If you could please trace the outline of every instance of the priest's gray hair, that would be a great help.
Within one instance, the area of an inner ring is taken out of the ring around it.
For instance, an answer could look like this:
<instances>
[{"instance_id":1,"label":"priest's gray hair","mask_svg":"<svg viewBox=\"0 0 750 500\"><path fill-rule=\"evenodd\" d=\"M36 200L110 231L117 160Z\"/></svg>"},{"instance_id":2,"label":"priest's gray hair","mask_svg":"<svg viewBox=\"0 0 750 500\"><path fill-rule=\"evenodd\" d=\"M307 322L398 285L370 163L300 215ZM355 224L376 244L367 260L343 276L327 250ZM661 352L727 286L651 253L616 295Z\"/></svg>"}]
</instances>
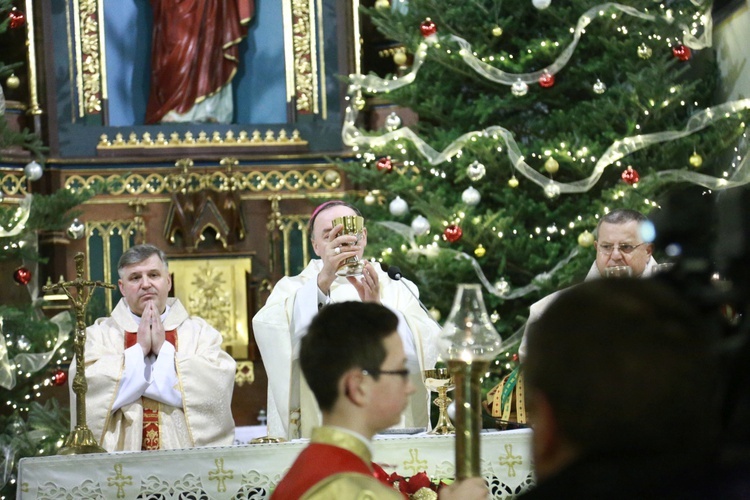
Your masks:
<instances>
[{"instance_id":1,"label":"priest's gray hair","mask_svg":"<svg viewBox=\"0 0 750 500\"><path fill-rule=\"evenodd\" d=\"M150 244L141 244L132 247L122 254L118 263L118 273L122 279L122 269L128 266L140 263L149 258L153 255L157 255L167 269L168 265L166 254L162 250L155 246Z\"/></svg>"}]
</instances>

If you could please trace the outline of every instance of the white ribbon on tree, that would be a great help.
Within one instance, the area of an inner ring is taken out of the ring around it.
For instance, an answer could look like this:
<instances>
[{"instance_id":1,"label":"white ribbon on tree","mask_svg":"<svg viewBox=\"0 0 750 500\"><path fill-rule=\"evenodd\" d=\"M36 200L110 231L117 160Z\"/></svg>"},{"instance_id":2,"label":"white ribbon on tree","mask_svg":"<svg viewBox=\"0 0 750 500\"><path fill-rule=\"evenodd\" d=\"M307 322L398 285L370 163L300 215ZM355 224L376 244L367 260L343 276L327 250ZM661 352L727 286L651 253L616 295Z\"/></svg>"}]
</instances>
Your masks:
<instances>
[{"instance_id":1,"label":"white ribbon on tree","mask_svg":"<svg viewBox=\"0 0 750 500\"><path fill-rule=\"evenodd\" d=\"M32 195L28 194L20 201L19 207L16 210L15 215L11 221L9 221L10 227L4 227L0 226L0 237L11 237L19 235L24 230L30 214L32 199L33 199Z\"/></svg>"},{"instance_id":2,"label":"white ribbon on tree","mask_svg":"<svg viewBox=\"0 0 750 500\"><path fill-rule=\"evenodd\" d=\"M0 321L0 387L9 390L13 389L16 384L16 373L20 370L27 373L34 373L45 367L53 357L57 351L69 337L70 333L73 329L73 321L69 312L65 311L58 314L49 320L57 327L57 336L53 346L49 351L38 353L21 353L16 355L13 359L9 359L8 351L5 337L2 331L2 321Z\"/></svg>"},{"instance_id":3,"label":"white ribbon on tree","mask_svg":"<svg viewBox=\"0 0 750 500\"><path fill-rule=\"evenodd\" d=\"M461 151L468 141L483 137L503 141L512 164L519 173L544 189L551 196L564 193L585 193L596 184L607 167L634 152L652 145L685 137L733 114L750 108L750 99L742 99L708 108L693 115L682 131L666 131L628 137L614 141L596 163L591 174L587 178L567 183L559 182L547 177L528 165L511 132L500 126L492 126L463 134L441 151L436 151L407 126L378 136L365 136L355 125L359 112L354 106L348 106L342 130L342 139L345 145L370 148L381 147L392 141L409 140L430 165L438 165L448 161ZM514 74L502 71L479 60L473 55L470 44L465 40L454 35L444 37L458 43L461 48L460 55L466 63L484 77L501 84L511 85L519 79L528 83L536 82L545 71L554 74L567 64L585 29L596 15L601 15L611 9L619 10L628 15L648 20L656 20L656 15L644 13L626 5L614 3L604 3L589 9L579 18L574 34L574 39L553 64L542 70L523 74ZM427 42L419 44L411 71L402 77L391 79L383 79L375 75L350 74L351 84L349 90L350 101L362 88L371 93L388 92L412 83L427 57ZM734 173L731 180L683 170L667 170L657 174L662 180L691 182L712 189L724 189L749 183L750 179L743 160ZM685 25L679 25L684 33L684 44L695 49L707 47L711 45L712 22L710 3L702 17L704 30L700 37L695 37ZM692 0L693 5L702 6L705 2L697 0ZM671 17L665 16L666 21L671 22Z\"/></svg>"}]
</instances>

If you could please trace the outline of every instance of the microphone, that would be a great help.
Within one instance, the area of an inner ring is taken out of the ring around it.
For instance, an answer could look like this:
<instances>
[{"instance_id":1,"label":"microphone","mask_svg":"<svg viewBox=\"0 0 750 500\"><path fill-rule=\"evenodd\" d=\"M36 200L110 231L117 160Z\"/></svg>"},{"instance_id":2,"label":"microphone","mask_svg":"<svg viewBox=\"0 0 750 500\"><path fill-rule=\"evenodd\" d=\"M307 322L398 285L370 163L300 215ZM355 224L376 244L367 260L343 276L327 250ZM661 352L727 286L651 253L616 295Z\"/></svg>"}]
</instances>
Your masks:
<instances>
[{"instance_id":1,"label":"microphone","mask_svg":"<svg viewBox=\"0 0 750 500\"><path fill-rule=\"evenodd\" d=\"M403 276L399 267L397 266L389 266L387 270L387 274L391 279L396 281L400 281L411 294L417 301L422 309L427 313L428 317L442 328L434 319L432 315L416 294L412 290L405 281L402 281Z\"/></svg>"},{"instance_id":2,"label":"microphone","mask_svg":"<svg viewBox=\"0 0 750 500\"><path fill-rule=\"evenodd\" d=\"M388 267L387 272L388 276L393 280L400 281L403 276L402 276L400 268L396 266L392 266Z\"/></svg>"}]
</instances>

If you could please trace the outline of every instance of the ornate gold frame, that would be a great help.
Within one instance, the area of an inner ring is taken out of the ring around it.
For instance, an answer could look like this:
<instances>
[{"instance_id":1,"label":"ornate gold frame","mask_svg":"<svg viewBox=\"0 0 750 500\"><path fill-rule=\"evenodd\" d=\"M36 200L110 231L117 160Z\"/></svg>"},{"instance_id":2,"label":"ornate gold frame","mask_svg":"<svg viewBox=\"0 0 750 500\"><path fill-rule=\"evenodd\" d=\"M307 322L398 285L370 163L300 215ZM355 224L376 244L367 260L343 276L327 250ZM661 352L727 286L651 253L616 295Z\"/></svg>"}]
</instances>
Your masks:
<instances>
[{"instance_id":1,"label":"ornate gold frame","mask_svg":"<svg viewBox=\"0 0 750 500\"><path fill-rule=\"evenodd\" d=\"M105 47L105 38L102 0L73 0L74 17L73 22L75 42L75 68L71 68L71 74L76 74L76 87L78 98L78 114L80 118L88 115L99 115L102 111L102 101L106 99L107 80L106 76Z\"/></svg>"},{"instance_id":2,"label":"ornate gold frame","mask_svg":"<svg viewBox=\"0 0 750 500\"><path fill-rule=\"evenodd\" d=\"M236 359L247 359L249 355L249 335L247 277L252 271L252 262L249 256L226 258L182 258L170 257L169 268L173 276L173 295L179 299L191 315L201 317L222 334L223 338L222 347Z\"/></svg>"},{"instance_id":3,"label":"ornate gold frame","mask_svg":"<svg viewBox=\"0 0 750 500\"><path fill-rule=\"evenodd\" d=\"M286 75L287 103L294 102L296 111L300 114L320 114L319 91L319 74L324 74L324 58L319 57L319 53L324 53L323 40L323 29L321 0L283 0L282 9L284 32ZM324 101L322 118L326 118L325 105ZM323 92L322 98L326 99ZM321 66L319 71L319 61Z\"/></svg>"},{"instance_id":4,"label":"ornate gold frame","mask_svg":"<svg viewBox=\"0 0 750 500\"><path fill-rule=\"evenodd\" d=\"M325 71L325 60L319 55L324 54L322 0L282 0L282 12L286 76L287 102L295 102L296 111L301 114L322 114L323 119L327 118L325 93L320 92L319 78ZM72 30L74 55L70 70L75 75L75 84L78 101L78 117L102 114L102 102L107 99L106 44L103 4L103 0L72 0L73 9Z\"/></svg>"}]
</instances>

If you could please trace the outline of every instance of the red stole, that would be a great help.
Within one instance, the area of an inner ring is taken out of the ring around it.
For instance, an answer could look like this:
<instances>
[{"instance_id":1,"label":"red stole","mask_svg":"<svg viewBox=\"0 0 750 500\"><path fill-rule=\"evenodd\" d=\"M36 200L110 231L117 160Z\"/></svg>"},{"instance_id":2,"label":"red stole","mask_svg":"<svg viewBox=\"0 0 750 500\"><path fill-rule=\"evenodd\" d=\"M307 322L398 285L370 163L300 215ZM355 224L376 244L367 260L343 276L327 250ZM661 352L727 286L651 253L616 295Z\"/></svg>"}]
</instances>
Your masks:
<instances>
[{"instance_id":1,"label":"red stole","mask_svg":"<svg viewBox=\"0 0 750 500\"><path fill-rule=\"evenodd\" d=\"M146 397L141 398L143 410L142 450L156 450L160 449L160 429L159 406L158 402ZM125 332L125 349L137 344L137 333L133 332ZM173 345L177 351L177 334L176 330L170 330L165 332L165 340Z\"/></svg>"},{"instance_id":2,"label":"red stole","mask_svg":"<svg viewBox=\"0 0 750 500\"><path fill-rule=\"evenodd\" d=\"M374 477L373 469L354 453L339 447L327 444L312 442L300 454L282 481L278 484L271 497L272 500L299 498L317 483L330 476L341 473L357 473Z\"/></svg>"}]
</instances>

